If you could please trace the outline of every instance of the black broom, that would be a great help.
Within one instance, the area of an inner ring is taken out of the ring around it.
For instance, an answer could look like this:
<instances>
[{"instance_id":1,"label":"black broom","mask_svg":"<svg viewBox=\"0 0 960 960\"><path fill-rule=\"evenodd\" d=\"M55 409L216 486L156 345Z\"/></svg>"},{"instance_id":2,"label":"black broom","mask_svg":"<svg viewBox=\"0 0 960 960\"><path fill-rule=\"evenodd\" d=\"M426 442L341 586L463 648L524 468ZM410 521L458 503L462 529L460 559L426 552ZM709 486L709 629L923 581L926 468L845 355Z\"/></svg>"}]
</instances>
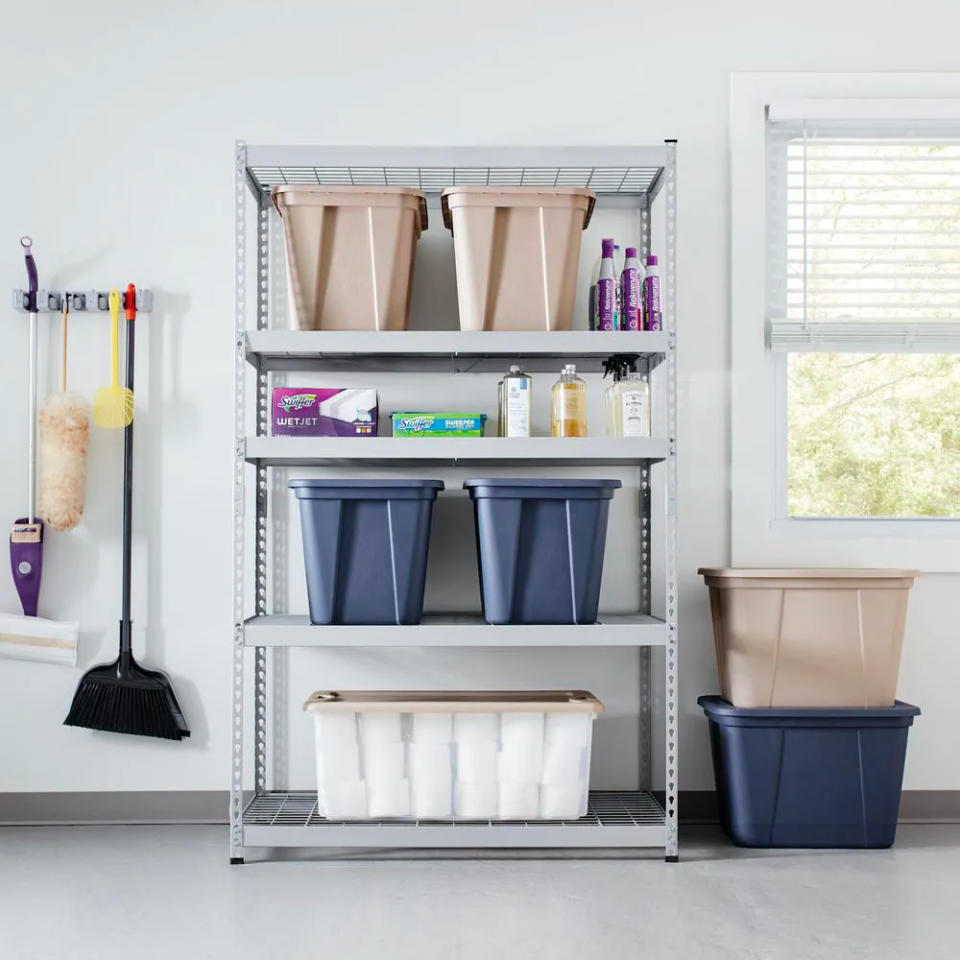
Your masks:
<instances>
[{"instance_id":1,"label":"black broom","mask_svg":"<svg viewBox=\"0 0 960 960\"><path fill-rule=\"evenodd\" d=\"M132 521L133 421L124 428L123 542L122 547L122 610L119 628L119 656L113 663L93 667L85 673L80 682L64 724L91 729L176 740L189 737L190 733L168 678L162 672L143 668L133 658L131 645L132 623L130 614ZM133 392L136 301L135 287L130 283L126 293L126 387Z\"/></svg>"}]
</instances>

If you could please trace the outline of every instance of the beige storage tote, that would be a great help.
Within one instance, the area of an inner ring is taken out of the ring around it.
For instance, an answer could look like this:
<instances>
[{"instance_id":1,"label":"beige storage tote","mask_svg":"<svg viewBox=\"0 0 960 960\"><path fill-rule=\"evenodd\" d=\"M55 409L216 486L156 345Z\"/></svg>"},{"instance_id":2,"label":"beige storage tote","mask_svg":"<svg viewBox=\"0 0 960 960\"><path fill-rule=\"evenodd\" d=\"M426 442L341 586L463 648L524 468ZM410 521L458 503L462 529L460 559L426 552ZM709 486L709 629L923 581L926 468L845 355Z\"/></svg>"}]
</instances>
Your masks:
<instances>
[{"instance_id":1,"label":"beige storage tote","mask_svg":"<svg viewBox=\"0 0 960 960\"><path fill-rule=\"evenodd\" d=\"M299 329L350 330L404 330L408 325L412 276L417 241L427 226L426 197L421 191L408 188L290 185L273 187L272 199L283 220L292 325Z\"/></svg>"},{"instance_id":2,"label":"beige storage tote","mask_svg":"<svg viewBox=\"0 0 960 960\"><path fill-rule=\"evenodd\" d=\"M303 705L315 722L318 813L330 820L369 819L574 820L586 815L593 722L604 706L587 691L317 691Z\"/></svg>"},{"instance_id":3,"label":"beige storage tote","mask_svg":"<svg viewBox=\"0 0 960 960\"><path fill-rule=\"evenodd\" d=\"M868 569L701 569L710 597L721 696L737 707L857 708L890 707L894 705L908 596L916 575L913 571Z\"/></svg>"},{"instance_id":4,"label":"beige storage tote","mask_svg":"<svg viewBox=\"0 0 960 960\"><path fill-rule=\"evenodd\" d=\"M457 187L444 190L441 199L444 224L453 232L460 320L462 330L568 330L572 326L582 233L590 219L597 196L590 190L571 188L483 187Z\"/></svg>"}]
</instances>

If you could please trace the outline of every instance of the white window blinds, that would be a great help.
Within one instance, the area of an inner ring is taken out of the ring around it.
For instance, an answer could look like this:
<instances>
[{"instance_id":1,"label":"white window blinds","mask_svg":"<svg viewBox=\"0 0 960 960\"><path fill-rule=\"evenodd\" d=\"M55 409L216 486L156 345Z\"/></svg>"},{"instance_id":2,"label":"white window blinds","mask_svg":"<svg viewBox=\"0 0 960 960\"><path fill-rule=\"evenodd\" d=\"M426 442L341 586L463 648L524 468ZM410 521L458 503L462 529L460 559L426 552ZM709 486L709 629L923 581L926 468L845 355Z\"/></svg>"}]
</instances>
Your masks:
<instances>
[{"instance_id":1,"label":"white window blinds","mask_svg":"<svg viewBox=\"0 0 960 960\"><path fill-rule=\"evenodd\" d=\"M767 294L770 346L775 350L823 350L939 352L960 350L960 123L950 121L769 119L767 129Z\"/></svg>"}]
</instances>

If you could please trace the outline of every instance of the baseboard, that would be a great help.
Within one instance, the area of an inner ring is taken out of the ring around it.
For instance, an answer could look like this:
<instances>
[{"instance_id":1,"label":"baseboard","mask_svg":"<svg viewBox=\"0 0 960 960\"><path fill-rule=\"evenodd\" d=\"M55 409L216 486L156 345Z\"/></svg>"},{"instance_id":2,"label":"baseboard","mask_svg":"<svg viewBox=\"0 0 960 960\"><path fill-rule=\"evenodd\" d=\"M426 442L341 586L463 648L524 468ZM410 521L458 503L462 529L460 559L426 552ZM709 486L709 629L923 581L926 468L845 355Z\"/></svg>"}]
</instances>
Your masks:
<instances>
[{"instance_id":1,"label":"baseboard","mask_svg":"<svg viewBox=\"0 0 960 960\"><path fill-rule=\"evenodd\" d=\"M222 824L227 822L228 796L227 791L152 791L118 792L98 792L0 793L0 825L159 824ZM907 790L902 795L900 821L907 823L960 823L960 790ZM716 795L713 791L680 791L679 814L681 823L716 823L718 819Z\"/></svg>"}]
</instances>

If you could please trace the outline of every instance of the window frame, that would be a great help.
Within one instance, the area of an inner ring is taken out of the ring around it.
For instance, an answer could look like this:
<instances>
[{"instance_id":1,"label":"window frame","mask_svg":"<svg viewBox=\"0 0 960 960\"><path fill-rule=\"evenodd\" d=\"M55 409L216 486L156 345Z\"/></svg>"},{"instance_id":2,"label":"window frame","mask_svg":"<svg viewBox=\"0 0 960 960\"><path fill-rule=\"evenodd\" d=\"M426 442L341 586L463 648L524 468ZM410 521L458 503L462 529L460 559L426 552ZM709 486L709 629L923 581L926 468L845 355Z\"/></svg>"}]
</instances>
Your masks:
<instances>
[{"instance_id":1,"label":"window frame","mask_svg":"<svg viewBox=\"0 0 960 960\"><path fill-rule=\"evenodd\" d=\"M866 119L882 116L931 116L932 107L940 117L960 120L960 73L850 74L732 73L730 96L731 306L731 559L735 565L884 566L909 567L931 572L960 572L960 518L811 518L787 516L787 442L786 375L789 353L771 351L767 338L766 269L766 109L771 103L796 103L816 98L818 115L856 116L862 107Z\"/></svg>"}]
</instances>

